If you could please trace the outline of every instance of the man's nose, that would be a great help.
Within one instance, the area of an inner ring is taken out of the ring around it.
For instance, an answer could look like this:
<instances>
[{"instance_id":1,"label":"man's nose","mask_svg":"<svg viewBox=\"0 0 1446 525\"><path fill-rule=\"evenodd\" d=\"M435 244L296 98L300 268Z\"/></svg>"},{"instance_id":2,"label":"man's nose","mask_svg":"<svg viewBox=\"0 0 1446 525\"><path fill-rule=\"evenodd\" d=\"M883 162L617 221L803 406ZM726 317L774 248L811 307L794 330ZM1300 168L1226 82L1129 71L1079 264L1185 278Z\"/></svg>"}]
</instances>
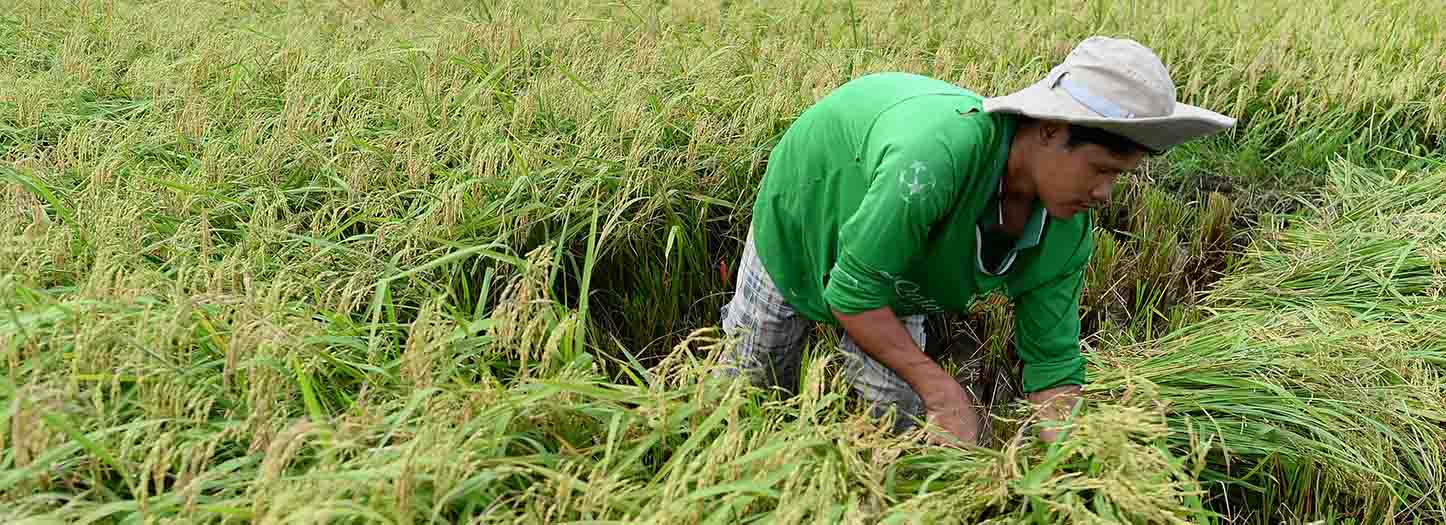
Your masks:
<instances>
[{"instance_id":1,"label":"man's nose","mask_svg":"<svg viewBox=\"0 0 1446 525\"><path fill-rule=\"evenodd\" d=\"M1108 202L1112 194L1113 182L1107 182L1096 187L1090 192L1091 199L1101 204Z\"/></svg>"}]
</instances>

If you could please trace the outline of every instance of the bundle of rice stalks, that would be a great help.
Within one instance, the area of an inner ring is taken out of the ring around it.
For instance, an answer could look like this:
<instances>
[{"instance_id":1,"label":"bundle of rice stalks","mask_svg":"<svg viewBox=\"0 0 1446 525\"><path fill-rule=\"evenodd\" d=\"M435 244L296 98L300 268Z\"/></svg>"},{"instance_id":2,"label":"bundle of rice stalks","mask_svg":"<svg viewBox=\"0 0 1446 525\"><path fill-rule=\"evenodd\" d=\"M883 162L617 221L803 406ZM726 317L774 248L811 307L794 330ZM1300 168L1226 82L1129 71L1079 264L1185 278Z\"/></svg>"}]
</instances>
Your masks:
<instances>
[{"instance_id":1,"label":"bundle of rice stalks","mask_svg":"<svg viewBox=\"0 0 1446 525\"><path fill-rule=\"evenodd\" d=\"M1339 164L1332 171L1319 208L1263 235L1242 257L1243 267L1221 281L1201 305L1210 316L1164 337L1095 354L1091 397L1113 401L1147 399L1166 410L1174 447L1189 448L1198 436L1209 437L1209 466L1201 475L1222 508L1232 500L1234 516L1273 520L1348 515L1372 521L1401 519L1405 516L1441 518L1446 500L1439 490L1446 468L1446 407L1441 386L1446 364L1446 264L1446 199L1438 190L1446 184L1446 173L1381 173Z\"/></svg>"}]
</instances>

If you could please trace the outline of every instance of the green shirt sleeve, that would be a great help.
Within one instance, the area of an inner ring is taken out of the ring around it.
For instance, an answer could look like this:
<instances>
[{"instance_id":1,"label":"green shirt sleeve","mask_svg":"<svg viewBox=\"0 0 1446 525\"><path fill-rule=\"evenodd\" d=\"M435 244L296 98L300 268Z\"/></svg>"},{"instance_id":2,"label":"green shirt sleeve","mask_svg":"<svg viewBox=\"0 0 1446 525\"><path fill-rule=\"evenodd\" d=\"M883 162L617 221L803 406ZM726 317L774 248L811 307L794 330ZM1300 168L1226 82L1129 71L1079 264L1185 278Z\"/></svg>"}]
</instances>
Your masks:
<instances>
[{"instance_id":1,"label":"green shirt sleeve","mask_svg":"<svg viewBox=\"0 0 1446 525\"><path fill-rule=\"evenodd\" d=\"M919 256L935 223L953 207L957 192L960 162L942 138L930 136L919 140L911 139L883 146L870 184L856 212L842 223L838 236L838 258L829 273L823 296L829 307L850 315L889 305L896 277L903 274Z\"/></svg>"},{"instance_id":2,"label":"green shirt sleeve","mask_svg":"<svg viewBox=\"0 0 1446 525\"><path fill-rule=\"evenodd\" d=\"M1079 350L1080 327L1079 302L1084 283L1085 265L1078 265L1076 269L1014 297L1016 353L1022 363L1022 377L1023 389L1027 394L1063 385L1083 385L1085 381L1085 361Z\"/></svg>"}]
</instances>

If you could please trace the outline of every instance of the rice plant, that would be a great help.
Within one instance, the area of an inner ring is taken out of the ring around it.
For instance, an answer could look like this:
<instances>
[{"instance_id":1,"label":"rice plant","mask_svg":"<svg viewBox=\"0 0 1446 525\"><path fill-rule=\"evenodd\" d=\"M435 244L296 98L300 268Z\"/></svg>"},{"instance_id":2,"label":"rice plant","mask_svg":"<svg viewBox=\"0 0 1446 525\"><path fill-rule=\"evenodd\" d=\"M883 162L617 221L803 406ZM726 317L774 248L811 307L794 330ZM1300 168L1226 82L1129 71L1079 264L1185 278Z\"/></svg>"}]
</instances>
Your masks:
<instances>
[{"instance_id":1,"label":"rice plant","mask_svg":"<svg viewBox=\"0 0 1446 525\"><path fill-rule=\"evenodd\" d=\"M457 2L18 0L0 15L0 428L0 520L8 522L558 522L1164 522L1442 519L1440 378L1443 276L1439 153L1446 106L1440 11L1400 1L1235 4L1210 0L1158 4L972 0L956 4L855 2ZM990 448L954 451L883 433L832 375L834 333L821 329L796 398L704 379L721 341L711 328L727 292L751 199L772 142L807 104L853 76L886 69L926 73L990 94L1026 85L1087 34L1130 36L1156 49L1172 69L1182 98L1242 118L1236 132L1154 159L1101 215L1085 308L1093 385L1068 439L1048 446L1035 442L1014 398L1007 304L986 297L973 312L933 323L938 354L965 380L978 379L994 410Z\"/></svg>"}]
</instances>

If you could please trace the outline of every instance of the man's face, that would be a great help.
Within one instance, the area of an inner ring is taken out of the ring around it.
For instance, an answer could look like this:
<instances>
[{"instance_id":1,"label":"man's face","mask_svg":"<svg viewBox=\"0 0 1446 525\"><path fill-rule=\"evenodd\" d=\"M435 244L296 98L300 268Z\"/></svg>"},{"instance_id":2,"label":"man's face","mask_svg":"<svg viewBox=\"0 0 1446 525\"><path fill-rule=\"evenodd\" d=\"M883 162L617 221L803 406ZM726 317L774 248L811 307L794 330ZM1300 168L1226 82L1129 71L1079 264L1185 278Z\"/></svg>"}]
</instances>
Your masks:
<instances>
[{"instance_id":1,"label":"man's face","mask_svg":"<svg viewBox=\"0 0 1446 525\"><path fill-rule=\"evenodd\" d=\"M1107 203L1111 195L1114 181L1122 174L1134 170L1144 158L1144 151L1121 155L1096 144L1088 143L1067 147L1066 142L1068 130L1062 129L1044 140L1034 171L1039 196L1051 217L1067 219L1088 208L1100 207Z\"/></svg>"}]
</instances>

